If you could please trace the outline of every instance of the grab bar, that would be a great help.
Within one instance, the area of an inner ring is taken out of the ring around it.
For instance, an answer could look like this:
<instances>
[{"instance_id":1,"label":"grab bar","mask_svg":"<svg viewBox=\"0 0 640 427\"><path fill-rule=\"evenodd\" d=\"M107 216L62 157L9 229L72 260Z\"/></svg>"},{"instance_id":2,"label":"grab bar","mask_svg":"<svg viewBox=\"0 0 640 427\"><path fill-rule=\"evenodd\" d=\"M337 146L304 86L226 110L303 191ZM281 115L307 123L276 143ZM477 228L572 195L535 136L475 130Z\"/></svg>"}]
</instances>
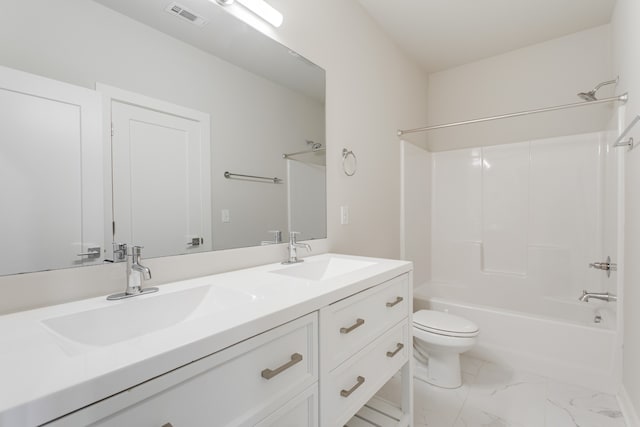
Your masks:
<instances>
[{"instance_id":1,"label":"grab bar","mask_svg":"<svg viewBox=\"0 0 640 427\"><path fill-rule=\"evenodd\" d=\"M228 179L231 179L235 177L246 178L256 179L263 180L271 181L275 184L283 182L282 181L282 179L275 177L267 177L239 174L231 173L227 171L224 172L224 177Z\"/></svg>"}]
</instances>

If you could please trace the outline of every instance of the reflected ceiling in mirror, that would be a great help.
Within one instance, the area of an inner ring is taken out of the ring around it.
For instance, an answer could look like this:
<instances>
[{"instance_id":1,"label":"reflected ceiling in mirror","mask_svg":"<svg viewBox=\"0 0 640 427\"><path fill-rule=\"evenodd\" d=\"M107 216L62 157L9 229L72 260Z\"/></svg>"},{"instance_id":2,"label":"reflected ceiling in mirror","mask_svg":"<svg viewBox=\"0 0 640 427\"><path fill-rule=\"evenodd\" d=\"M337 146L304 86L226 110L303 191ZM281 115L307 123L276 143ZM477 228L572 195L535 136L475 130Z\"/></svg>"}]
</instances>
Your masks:
<instances>
[{"instance_id":1,"label":"reflected ceiling in mirror","mask_svg":"<svg viewBox=\"0 0 640 427\"><path fill-rule=\"evenodd\" d=\"M322 69L228 14L221 6L206 0L165 1L83 0L10 0L0 19L0 56L11 78L2 78L0 90L2 108L23 114L12 122L25 125L3 136L1 156L4 200L21 207L2 217L3 236L9 229L23 230L2 242L2 253L27 262L2 264L0 275L95 264L111 258L113 242L145 246L146 256L163 256L258 245L271 239L270 230L301 231L301 239L326 238L325 129L325 74ZM43 117L53 118L45 106L22 102L24 109L15 108L16 80L35 78L39 83L28 87L47 87L57 95L31 94L29 100L55 99L63 91L80 91L88 100L71 103L66 122L49 120L57 129L44 128ZM201 18L205 25L196 25L169 11L177 6ZM62 132L54 138L29 133L29 144L21 133L36 128ZM7 184L21 179L21 172L31 171L27 188L16 191ZM281 181L224 178L224 173L277 178ZM92 142L92 167L77 159ZM97 119L90 129L83 129L75 141L64 136L85 124ZM316 149L311 155L283 158L284 154ZM36 163L27 154L35 152L42 156ZM58 233L62 223L73 232ZM30 26L24 26L24 16L29 16ZM115 141L125 133L127 141ZM69 142L66 147L55 138Z\"/></svg>"}]
</instances>

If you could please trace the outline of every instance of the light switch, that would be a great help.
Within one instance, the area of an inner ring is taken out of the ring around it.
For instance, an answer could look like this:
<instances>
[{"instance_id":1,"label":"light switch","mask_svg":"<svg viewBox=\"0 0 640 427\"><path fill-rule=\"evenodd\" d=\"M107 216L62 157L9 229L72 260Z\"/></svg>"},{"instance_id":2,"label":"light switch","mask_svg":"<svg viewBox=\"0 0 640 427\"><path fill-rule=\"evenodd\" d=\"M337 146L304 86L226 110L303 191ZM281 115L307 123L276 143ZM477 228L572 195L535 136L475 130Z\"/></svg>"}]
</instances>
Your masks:
<instances>
[{"instance_id":1,"label":"light switch","mask_svg":"<svg viewBox=\"0 0 640 427\"><path fill-rule=\"evenodd\" d=\"M341 218L341 223L342 225L346 225L349 224L349 207L347 206L341 206L340 210Z\"/></svg>"},{"instance_id":2,"label":"light switch","mask_svg":"<svg viewBox=\"0 0 640 427\"><path fill-rule=\"evenodd\" d=\"M221 212L221 221L224 223L229 223L230 221L230 214L228 209L222 209Z\"/></svg>"}]
</instances>

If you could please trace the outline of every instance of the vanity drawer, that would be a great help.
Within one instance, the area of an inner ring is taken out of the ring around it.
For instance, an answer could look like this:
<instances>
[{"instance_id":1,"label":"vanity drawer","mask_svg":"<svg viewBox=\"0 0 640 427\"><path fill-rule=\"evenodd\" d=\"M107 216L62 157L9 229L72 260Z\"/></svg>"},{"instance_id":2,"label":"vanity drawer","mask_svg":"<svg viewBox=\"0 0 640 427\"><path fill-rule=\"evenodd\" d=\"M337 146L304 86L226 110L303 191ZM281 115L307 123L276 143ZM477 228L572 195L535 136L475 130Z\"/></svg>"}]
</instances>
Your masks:
<instances>
[{"instance_id":1,"label":"vanity drawer","mask_svg":"<svg viewBox=\"0 0 640 427\"><path fill-rule=\"evenodd\" d=\"M322 394L323 410L321 422L323 427L332 427L344 425L407 361L410 354L409 329L408 320L404 320L329 374L322 386Z\"/></svg>"},{"instance_id":2,"label":"vanity drawer","mask_svg":"<svg viewBox=\"0 0 640 427\"><path fill-rule=\"evenodd\" d=\"M56 426L68 426L87 425L105 427L117 426L158 427L170 423L173 427L224 426L253 426L314 384L318 379L317 330L317 313L312 313L224 350L173 371L67 416L49 425ZM310 401L304 404L312 404L313 396Z\"/></svg>"},{"instance_id":3,"label":"vanity drawer","mask_svg":"<svg viewBox=\"0 0 640 427\"><path fill-rule=\"evenodd\" d=\"M255 427L318 427L318 385L316 384L297 396L256 425Z\"/></svg>"},{"instance_id":4,"label":"vanity drawer","mask_svg":"<svg viewBox=\"0 0 640 427\"><path fill-rule=\"evenodd\" d=\"M408 275L404 274L380 285L337 302L320 310L322 342L326 344L322 350L324 359L329 363L326 369L332 370L374 339L383 332L409 315L409 280Z\"/></svg>"}]
</instances>

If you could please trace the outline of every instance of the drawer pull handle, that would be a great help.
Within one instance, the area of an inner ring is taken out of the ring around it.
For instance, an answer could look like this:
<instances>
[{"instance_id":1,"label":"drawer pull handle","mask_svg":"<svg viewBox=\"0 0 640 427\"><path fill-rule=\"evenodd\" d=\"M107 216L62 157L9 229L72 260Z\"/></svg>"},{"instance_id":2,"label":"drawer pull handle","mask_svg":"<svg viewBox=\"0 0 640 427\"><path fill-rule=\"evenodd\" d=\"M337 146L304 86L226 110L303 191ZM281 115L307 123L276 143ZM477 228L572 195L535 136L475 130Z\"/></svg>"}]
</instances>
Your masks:
<instances>
[{"instance_id":1,"label":"drawer pull handle","mask_svg":"<svg viewBox=\"0 0 640 427\"><path fill-rule=\"evenodd\" d=\"M398 296L394 302L388 302L386 303L386 307L390 307L389 308L393 307L399 303L403 301L403 297Z\"/></svg>"},{"instance_id":2,"label":"drawer pull handle","mask_svg":"<svg viewBox=\"0 0 640 427\"><path fill-rule=\"evenodd\" d=\"M386 356L390 358L393 358L398 352L404 348L404 344L400 343L398 343L395 351L391 352L392 351L387 351Z\"/></svg>"},{"instance_id":3,"label":"drawer pull handle","mask_svg":"<svg viewBox=\"0 0 640 427\"><path fill-rule=\"evenodd\" d=\"M356 321L356 323L351 326L347 328L343 327L340 328L340 333L343 334L347 334L354 330L355 329L361 326L365 323L365 320L360 318L359 317Z\"/></svg>"},{"instance_id":4,"label":"drawer pull handle","mask_svg":"<svg viewBox=\"0 0 640 427\"><path fill-rule=\"evenodd\" d=\"M283 365L274 370L268 369L264 369L261 373L262 377L268 380L274 377L293 366L303 360L303 356L299 353L295 353L291 355L291 360Z\"/></svg>"},{"instance_id":5,"label":"drawer pull handle","mask_svg":"<svg viewBox=\"0 0 640 427\"><path fill-rule=\"evenodd\" d=\"M173 427L171 423L170 422L165 424L161 427Z\"/></svg>"},{"instance_id":6,"label":"drawer pull handle","mask_svg":"<svg viewBox=\"0 0 640 427\"><path fill-rule=\"evenodd\" d=\"M350 395L365 382L365 378L361 376L357 376L357 382L352 388L348 390L344 390L344 389L340 391L340 395L343 397L347 397Z\"/></svg>"}]
</instances>

